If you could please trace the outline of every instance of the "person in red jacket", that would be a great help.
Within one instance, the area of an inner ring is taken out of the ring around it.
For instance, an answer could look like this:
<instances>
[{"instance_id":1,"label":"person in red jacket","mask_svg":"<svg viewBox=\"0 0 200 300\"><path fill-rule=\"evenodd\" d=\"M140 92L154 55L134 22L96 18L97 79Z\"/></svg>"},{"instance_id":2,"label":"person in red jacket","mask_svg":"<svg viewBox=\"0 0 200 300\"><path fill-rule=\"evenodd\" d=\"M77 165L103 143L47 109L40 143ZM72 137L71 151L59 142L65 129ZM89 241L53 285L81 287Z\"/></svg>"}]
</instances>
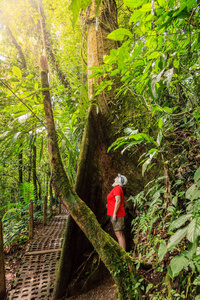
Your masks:
<instances>
[{"instance_id":1,"label":"person in red jacket","mask_svg":"<svg viewBox=\"0 0 200 300\"><path fill-rule=\"evenodd\" d=\"M117 238L118 242L125 251L126 249L126 245L125 236L123 230L125 229L124 220L125 215L124 202L124 195L123 188L126 184L128 179L124 176L120 174L118 174L118 175L115 179L113 184L113 188L111 192L107 195L107 215L111 217L111 222L113 226L114 231Z\"/></svg>"}]
</instances>

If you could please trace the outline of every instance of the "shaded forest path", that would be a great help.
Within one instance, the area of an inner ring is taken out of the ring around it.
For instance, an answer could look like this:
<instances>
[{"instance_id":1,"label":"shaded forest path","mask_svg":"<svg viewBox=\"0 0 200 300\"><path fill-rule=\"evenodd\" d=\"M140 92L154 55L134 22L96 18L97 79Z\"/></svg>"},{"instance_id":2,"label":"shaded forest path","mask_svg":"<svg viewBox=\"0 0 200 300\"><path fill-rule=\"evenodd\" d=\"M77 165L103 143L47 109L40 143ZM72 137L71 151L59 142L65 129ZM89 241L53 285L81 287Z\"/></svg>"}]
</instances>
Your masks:
<instances>
[{"instance_id":1,"label":"shaded forest path","mask_svg":"<svg viewBox=\"0 0 200 300\"><path fill-rule=\"evenodd\" d=\"M61 214L54 216L42 230L39 235L34 238L24 256L22 260L21 266L17 274L17 276L13 284L12 289L9 294L8 297L9 300L26 300L47 299L51 299L51 294L53 290L53 286L60 256L61 249L63 238L63 234L65 227L66 221L68 214L66 210L62 206L62 210Z\"/></svg>"}]
</instances>

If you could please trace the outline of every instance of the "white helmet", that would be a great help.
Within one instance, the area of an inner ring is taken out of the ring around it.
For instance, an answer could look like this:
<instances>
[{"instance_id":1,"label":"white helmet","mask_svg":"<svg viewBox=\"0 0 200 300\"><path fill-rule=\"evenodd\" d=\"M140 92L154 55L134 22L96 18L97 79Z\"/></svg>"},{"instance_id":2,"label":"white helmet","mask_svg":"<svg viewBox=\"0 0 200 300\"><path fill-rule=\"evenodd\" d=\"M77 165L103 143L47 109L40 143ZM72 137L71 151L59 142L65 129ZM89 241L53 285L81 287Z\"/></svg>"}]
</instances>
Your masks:
<instances>
[{"instance_id":1,"label":"white helmet","mask_svg":"<svg viewBox=\"0 0 200 300\"><path fill-rule=\"evenodd\" d=\"M118 184L122 187L126 185L128 180L127 179L124 175L118 174Z\"/></svg>"}]
</instances>

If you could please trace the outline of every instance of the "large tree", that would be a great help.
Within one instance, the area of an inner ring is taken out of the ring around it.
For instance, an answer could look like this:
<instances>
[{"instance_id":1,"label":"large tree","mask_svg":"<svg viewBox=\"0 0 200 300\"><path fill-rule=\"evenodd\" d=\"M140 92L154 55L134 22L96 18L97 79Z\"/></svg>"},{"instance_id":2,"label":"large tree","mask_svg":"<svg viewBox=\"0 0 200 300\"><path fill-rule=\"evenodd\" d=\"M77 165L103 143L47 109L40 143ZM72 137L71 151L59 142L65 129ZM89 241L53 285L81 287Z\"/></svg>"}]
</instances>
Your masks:
<instances>
[{"instance_id":1,"label":"large tree","mask_svg":"<svg viewBox=\"0 0 200 300\"><path fill-rule=\"evenodd\" d=\"M85 23L87 24L87 57L88 79L88 94L91 104L89 111L87 123L82 143L76 180L75 190L77 194L90 208L94 213L102 228L109 232L108 227L109 222L106 213L106 196L117 173L120 172L126 175L130 181L130 188L133 188L133 179L137 177L138 182L141 177L140 172L137 168L137 156L130 162L128 157L113 153L107 153L108 148L116 137L115 132L121 127L122 121L120 118L125 114L125 106L120 112L120 106L122 102L116 107L114 91L104 92L95 97L95 86L100 85L102 78L95 80L92 74L91 68L100 66L103 62L104 56L109 54L111 49L117 48L117 43L107 39L107 35L112 31L117 28L117 14L115 1L111 0L109 1L103 1L98 11L98 17L96 14L97 8L94 0L86 11ZM130 258L115 244L114 240L110 239L110 249L104 249L107 242L108 236L98 227L98 234L93 227L93 217L90 218L91 213L85 210L83 203L81 207L77 207L78 215L83 213L83 217L90 219L86 227L83 224L82 215L78 221L69 208L71 216L68 221L57 280L54 291L54 299L57 299L64 295L76 269L83 263L85 254L92 252L92 244L105 264L113 275L114 271L118 264L115 259L123 261L125 257ZM122 288L121 283L117 282L119 289L119 298L125 299L125 292ZM123 278L125 269L120 273L119 277ZM70 203L61 190L60 190L67 203ZM118 252L117 257L114 251L115 246ZM111 261L108 266L104 259ZM94 244L96 239L100 249ZM128 286L132 290L130 281ZM102 240L98 237L104 235ZM139 184L135 184L136 190ZM79 227L74 223L78 223ZM85 232L85 236L81 231ZM90 237L90 230L92 235Z\"/></svg>"}]
</instances>

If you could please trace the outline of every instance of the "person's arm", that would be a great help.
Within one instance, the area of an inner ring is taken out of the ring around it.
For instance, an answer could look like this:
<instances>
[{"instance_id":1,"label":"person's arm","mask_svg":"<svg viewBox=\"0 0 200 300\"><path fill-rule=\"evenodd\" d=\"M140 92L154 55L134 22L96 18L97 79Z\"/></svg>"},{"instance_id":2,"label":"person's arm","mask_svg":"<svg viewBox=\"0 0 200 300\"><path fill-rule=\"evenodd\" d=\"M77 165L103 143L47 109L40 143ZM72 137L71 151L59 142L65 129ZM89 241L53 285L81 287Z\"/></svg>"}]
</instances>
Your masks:
<instances>
[{"instance_id":1,"label":"person's arm","mask_svg":"<svg viewBox=\"0 0 200 300\"><path fill-rule=\"evenodd\" d=\"M113 214L113 221L116 222L116 215L121 203L121 196L117 195L115 197L115 206Z\"/></svg>"}]
</instances>

